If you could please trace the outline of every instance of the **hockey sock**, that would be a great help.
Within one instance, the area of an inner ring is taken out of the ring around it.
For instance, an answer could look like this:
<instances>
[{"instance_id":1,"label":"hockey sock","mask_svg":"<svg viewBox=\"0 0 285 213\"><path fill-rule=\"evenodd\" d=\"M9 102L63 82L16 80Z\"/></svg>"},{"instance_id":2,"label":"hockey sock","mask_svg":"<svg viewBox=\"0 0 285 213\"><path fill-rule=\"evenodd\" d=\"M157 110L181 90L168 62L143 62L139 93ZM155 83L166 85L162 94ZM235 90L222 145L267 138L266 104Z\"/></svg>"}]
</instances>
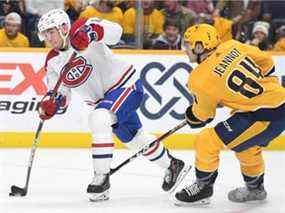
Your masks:
<instances>
[{"instance_id":1,"label":"hockey sock","mask_svg":"<svg viewBox=\"0 0 285 213\"><path fill-rule=\"evenodd\" d=\"M212 185L214 184L218 174L218 171L217 170L213 172L205 172L200 170L196 168L196 176L197 180L206 184L207 185Z\"/></svg>"},{"instance_id":2,"label":"hockey sock","mask_svg":"<svg viewBox=\"0 0 285 213\"><path fill-rule=\"evenodd\" d=\"M163 144L158 142L159 143L156 143L151 147L143 154L146 158L152 162L156 163L158 165L163 168L168 168L170 164L171 158L169 154L167 149L165 148Z\"/></svg>"},{"instance_id":3,"label":"hockey sock","mask_svg":"<svg viewBox=\"0 0 285 213\"><path fill-rule=\"evenodd\" d=\"M113 155L112 153L113 153L114 144L112 140L109 140L108 142L105 140L98 140L97 138L96 142L93 142L92 147L92 151L93 167L95 172L101 174L105 174L109 172L110 170L110 166Z\"/></svg>"},{"instance_id":4,"label":"hockey sock","mask_svg":"<svg viewBox=\"0 0 285 213\"><path fill-rule=\"evenodd\" d=\"M258 175L260 176L251 177L244 174L243 173L243 178L246 184L246 185L249 189L253 189L257 188L261 185L263 184L264 180L264 174Z\"/></svg>"}]
</instances>

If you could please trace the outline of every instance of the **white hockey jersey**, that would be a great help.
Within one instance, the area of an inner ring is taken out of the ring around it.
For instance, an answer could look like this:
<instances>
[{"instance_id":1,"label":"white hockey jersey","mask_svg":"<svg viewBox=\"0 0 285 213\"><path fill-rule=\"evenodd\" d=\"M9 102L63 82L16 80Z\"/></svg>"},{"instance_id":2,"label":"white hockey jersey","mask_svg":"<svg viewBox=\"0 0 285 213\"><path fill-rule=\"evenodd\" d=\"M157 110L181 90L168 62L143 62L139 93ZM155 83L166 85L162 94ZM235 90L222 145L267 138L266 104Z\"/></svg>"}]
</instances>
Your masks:
<instances>
[{"instance_id":1,"label":"white hockey jersey","mask_svg":"<svg viewBox=\"0 0 285 213\"><path fill-rule=\"evenodd\" d=\"M123 85L125 86L134 84L137 79L134 74L135 72L133 65L118 59L112 52L107 45L113 45L119 42L122 33L122 29L120 25L106 20L99 20L95 18L90 18L86 23L91 22L95 22L104 28L104 32L102 40L98 41L94 41L89 44L88 48L83 51L77 52L70 46L68 50L61 51L52 49L47 56L45 66L47 73L47 81L48 87L51 91L58 80L60 75L62 75L62 83L59 89L59 92L65 95L69 98L70 96L71 89L76 92L88 103L96 103L109 91ZM64 68L75 51L76 55L68 67L68 69Z\"/></svg>"}]
</instances>

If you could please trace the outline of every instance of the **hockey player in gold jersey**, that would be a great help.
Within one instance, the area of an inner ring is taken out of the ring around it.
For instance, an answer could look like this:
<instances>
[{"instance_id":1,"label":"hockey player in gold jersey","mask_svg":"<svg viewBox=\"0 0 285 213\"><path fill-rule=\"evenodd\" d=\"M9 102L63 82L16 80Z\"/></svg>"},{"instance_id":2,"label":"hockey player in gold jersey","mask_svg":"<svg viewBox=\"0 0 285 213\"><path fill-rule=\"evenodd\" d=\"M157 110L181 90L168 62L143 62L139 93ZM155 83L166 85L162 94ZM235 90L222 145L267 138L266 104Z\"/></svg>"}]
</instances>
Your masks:
<instances>
[{"instance_id":1,"label":"hockey player in gold jersey","mask_svg":"<svg viewBox=\"0 0 285 213\"><path fill-rule=\"evenodd\" d=\"M189 125L193 128L203 127L214 119L217 106L221 105L232 109L231 116L226 120L219 123L213 128L205 128L198 135L194 145L196 153L195 159L196 175L195 183L183 189L175 195L177 204L209 203L209 199L213 194L213 185L218 174L219 158L219 153L225 146L234 151L240 163L241 172L246 185L229 192L228 199L234 202L244 202L254 200L262 200L266 199L267 194L264 188L264 161L262 157L262 147L266 146L285 129L285 90L279 83L277 77L271 75L274 71L274 62L268 54L254 47L232 40L222 43L215 28L205 23L188 28L184 35L184 42L183 47L191 62L197 62L198 66L192 71L189 77L188 87L194 98L194 103L187 108L185 115Z\"/></svg>"}]
</instances>

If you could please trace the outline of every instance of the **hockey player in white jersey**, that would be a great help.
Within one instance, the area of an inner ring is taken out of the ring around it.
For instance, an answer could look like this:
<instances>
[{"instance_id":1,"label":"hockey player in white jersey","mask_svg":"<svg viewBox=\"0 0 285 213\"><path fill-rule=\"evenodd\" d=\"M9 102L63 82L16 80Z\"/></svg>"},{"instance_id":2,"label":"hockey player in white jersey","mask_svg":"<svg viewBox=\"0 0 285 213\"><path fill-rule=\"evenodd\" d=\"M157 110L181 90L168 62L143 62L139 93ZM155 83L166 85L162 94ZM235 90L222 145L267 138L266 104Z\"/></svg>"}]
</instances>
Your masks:
<instances>
[{"instance_id":1,"label":"hockey player in white jersey","mask_svg":"<svg viewBox=\"0 0 285 213\"><path fill-rule=\"evenodd\" d=\"M114 143L112 137L113 132L124 144L127 148L138 150L144 145L156 139L155 136L148 134L142 130L142 125L136 112L143 98L143 89L141 81L136 77L134 66L124 61L117 59L107 45L114 45L119 41L122 34L122 29L120 25L109 21L95 18L77 20L71 27L69 18L63 10L55 9L43 15L40 19L38 25L39 37L53 47L46 57L45 68L47 72L48 87L53 88L61 75L62 83L57 93L54 100L50 98L54 92L50 90L41 103L39 111L41 119L46 120L54 116L59 108L67 106L70 98L70 92L75 91L89 104L93 105L94 109L89 116L89 126L93 136L92 147L92 153L94 172L94 179L88 186L87 191L90 195L90 200L93 201L105 200L109 199L110 177L110 165L113 155ZM144 156L166 170L162 187L164 191L173 191L176 186L180 183L189 170L189 167L181 160L177 159L170 155L168 150L164 147L162 143L157 143L144 153ZM68 67L64 66L68 63Z\"/></svg>"}]
</instances>

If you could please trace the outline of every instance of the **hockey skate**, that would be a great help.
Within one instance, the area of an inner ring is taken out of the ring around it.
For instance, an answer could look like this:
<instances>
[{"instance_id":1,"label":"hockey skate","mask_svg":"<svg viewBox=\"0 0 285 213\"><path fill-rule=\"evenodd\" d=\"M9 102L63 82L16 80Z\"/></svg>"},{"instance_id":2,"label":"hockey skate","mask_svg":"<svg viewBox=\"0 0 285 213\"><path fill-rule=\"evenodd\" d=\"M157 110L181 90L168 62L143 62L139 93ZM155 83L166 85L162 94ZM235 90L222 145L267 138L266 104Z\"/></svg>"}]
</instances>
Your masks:
<instances>
[{"instance_id":1,"label":"hockey skate","mask_svg":"<svg viewBox=\"0 0 285 213\"><path fill-rule=\"evenodd\" d=\"M233 202L238 202L240 203L250 201L260 201L265 200L267 196L267 192L265 190L263 185L262 184L256 188L252 188L252 189L246 186L244 187L237 188L233 190L228 193L228 199Z\"/></svg>"},{"instance_id":2,"label":"hockey skate","mask_svg":"<svg viewBox=\"0 0 285 213\"><path fill-rule=\"evenodd\" d=\"M209 198L213 195L213 187L212 185L208 185L198 180L191 185L187 187L186 187L179 192L175 194L175 204L179 206L184 206L199 205L203 205L211 203Z\"/></svg>"},{"instance_id":3,"label":"hockey skate","mask_svg":"<svg viewBox=\"0 0 285 213\"><path fill-rule=\"evenodd\" d=\"M209 198L213 195L213 186L218 174L219 173L217 171L210 173L206 176L202 178L197 178L195 182L191 185L187 187L186 187L179 192L175 194L175 204L179 206L185 206L190 205L188 206L195 205L203 205L211 203ZM196 168L196 172L198 171Z\"/></svg>"},{"instance_id":4,"label":"hockey skate","mask_svg":"<svg viewBox=\"0 0 285 213\"><path fill-rule=\"evenodd\" d=\"M88 185L87 192L89 194L90 194L89 200L92 202L102 201L110 199L109 198L110 179L110 175L108 174L97 174L95 173L92 183Z\"/></svg>"},{"instance_id":5,"label":"hockey skate","mask_svg":"<svg viewBox=\"0 0 285 213\"><path fill-rule=\"evenodd\" d=\"M162 185L162 189L170 193L174 191L176 188L181 182L185 177L188 172L190 171L191 167L190 165L186 165L183 161L172 157L170 164L170 165L166 171L164 178L164 181Z\"/></svg>"}]
</instances>

